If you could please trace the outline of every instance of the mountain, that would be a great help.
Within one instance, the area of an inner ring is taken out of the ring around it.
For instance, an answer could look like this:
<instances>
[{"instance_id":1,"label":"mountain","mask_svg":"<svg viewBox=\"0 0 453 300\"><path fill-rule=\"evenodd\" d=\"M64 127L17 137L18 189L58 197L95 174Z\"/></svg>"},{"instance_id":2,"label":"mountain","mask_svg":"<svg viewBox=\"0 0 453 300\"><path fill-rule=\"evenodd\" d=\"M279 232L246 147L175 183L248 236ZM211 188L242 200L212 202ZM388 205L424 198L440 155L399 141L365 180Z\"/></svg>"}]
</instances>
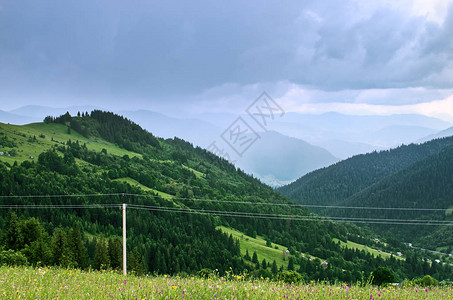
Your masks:
<instances>
[{"instance_id":1,"label":"mountain","mask_svg":"<svg viewBox=\"0 0 453 300\"><path fill-rule=\"evenodd\" d=\"M435 118L418 115L361 116L355 115L347 115L336 113L326 113L317 115L311 114L288 113L280 120L276 120L270 124L271 129L285 135L298 138L308 142L325 148L336 156L344 159L356 154L361 154L375 150L380 150L398 146L402 144L414 142L427 135L450 127L452 124ZM359 146L354 149L354 145Z\"/></svg>"},{"instance_id":2,"label":"mountain","mask_svg":"<svg viewBox=\"0 0 453 300\"><path fill-rule=\"evenodd\" d=\"M75 115L79 112L86 112L91 111L95 109L100 109L93 106L80 106L58 107L53 107L34 105L27 105L29 106L24 106L10 111L10 113L32 118L37 121L32 122L37 122L42 121L45 117L50 115L57 116L68 112L73 115Z\"/></svg>"},{"instance_id":3,"label":"mountain","mask_svg":"<svg viewBox=\"0 0 453 300\"><path fill-rule=\"evenodd\" d=\"M276 132L259 132L259 139L240 157L226 144L222 140L220 136L225 129L215 126L208 122L190 118L186 119L173 118L156 112L140 110L138 111L124 111L120 114L136 121L141 126L159 137L168 138L178 137L191 142L195 145L206 149L214 141L223 147L229 154L235 165L247 173L252 174L263 182L275 187L288 183L309 172L322 167L327 166L337 161L335 157L323 148L314 146L299 139L287 137ZM203 117L215 122L214 115L219 121L233 117L228 114L203 115ZM225 120L219 123L224 124Z\"/></svg>"},{"instance_id":4,"label":"mountain","mask_svg":"<svg viewBox=\"0 0 453 300\"><path fill-rule=\"evenodd\" d=\"M227 161L178 138L166 139L158 138L123 116L101 111L94 111L89 114L82 113L80 117L72 117L68 114L46 118L45 122L20 126L0 124L0 194L4 207L15 207L12 211L0 210L0 222L4 225L0 233L0 241L5 250L12 251L34 265L51 265L101 268L106 267L119 268L121 260L117 255L121 248L121 203L127 203L127 225L128 265L137 273L184 274L208 273L215 269L222 275L232 271L237 274L247 271L255 276L274 276L267 264L260 260L257 264L241 247L240 237L258 238L267 242L260 247L281 256L284 251L284 269L294 268L308 280L320 280L354 282L367 277L378 266L387 265L405 279L422 275L423 262L418 258L415 250L395 241L377 244L373 240L375 234L352 225L317 219L306 210L235 167ZM388 254L385 258L364 250L364 245L381 249L386 252L404 250L405 258L396 259ZM446 279L451 273L448 265L436 265L427 269L435 278ZM222 228L230 228L238 238L223 233ZM330 264L327 270L319 266L324 259ZM75 208L58 209L69 204ZM47 205L43 211L36 206ZM24 208L20 205L29 205L34 208Z\"/></svg>"},{"instance_id":5,"label":"mountain","mask_svg":"<svg viewBox=\"0 0 453 300\"><path fill-rule=\"evenodd\" d=\"M120 114L133 120L148 131L153 132L156 136L166 138L178 137L191 142L195 145L204 148L208 146L217 137L222 133L223 129L210 123L193 118L173 118L160 113L146 110L139 110L137 111L121 111Z\"/></svg>"},{"instance_id":6,"label":"mountain","mask_svg":"<svg viewBox=\"0 0 453 300\"><path fill-rule=\"evenodd\" d=\"M25 116L8 112L7 112L0 110L0 119L3 123L20 124L25 124L33 122L41 121L43 119L32 118Z\"/></svg>"},{"instance_id":7,"label":"mountain","mask_svg":"<svg viewBox=\"0 0 453 300\"><path fill-rule=\"evenodd\" d=\"M429 220L445 222L453 219L450 210L453 206L453 159L453 146L448 146L442 150L408 166L353 195L339 204L344 206L389 207L414 208L423 210L409 211L392 210L379 212L380 216L388 219ZM397 229L391 225L382 225L380 229L423 247L436 250L436 247L445 247L453 245L453 229L449 226L403 226ZM338 216L354 216L371 218L376 216L376 211L349 211L340 210L335 212L329 211L329 215L333 213Z\"/></svg>"},{"instance_id":8,"label":"mountain","mask_svg":"<svg viewBox=\"0 0 453 300\"><path fill-rule=\"evenodd\" d=\"M238 159L236 165L246 171L250 171L264 182L273 186L280 186L286 182L286 184L309 172L332 164L338 161L334 156L324 149L295 138L290 138L276 132L270 131L271 132L260 133L260 139L251 147L247 151L242 158Z\"/></svg>"},{"instance_id":9,"label":"mountain","mask_svg":"<svg viewBox=\"0 0 453 300\"><path fill-rule=\"evenodd\" d=\"M417 141L420 143L422 143L431 140L440 138L453 136L453 127L451 127L433 134L427 136Z\"/></svg>"},{"instance_id":10,"label":"mountain","mask_svg":"<svg viewBox=\"0 0 453 300\"><path fill-rule=\"evenodd\" d=\"M304 176L293 183L278 189L281 193L302 204L312 204L324 206L370 207L445 208L452 206L453 191L447 185L453 177L452 158L453 137L431 140L421 145L414 144L403 146L390 150L355 156L326 168L318 170ZM444 232L445 228L412 226L408 226L403 229L401 227L390 229L384 226L369 224L369 226L385 230L409 242L416 241L438 229ZM440 214L433 214L429 211L421 211L411 212L386 210L378 211L380 218L430 219L434 220L445 217L445 211ZM361 217L365 218L376 217L376 210L330 209L317 211L326 215L338 217ZM453 244L453 239L445 239L442 243L432 244L423 244L424 247L444 246Z\"/></svg>"}]
</instances>

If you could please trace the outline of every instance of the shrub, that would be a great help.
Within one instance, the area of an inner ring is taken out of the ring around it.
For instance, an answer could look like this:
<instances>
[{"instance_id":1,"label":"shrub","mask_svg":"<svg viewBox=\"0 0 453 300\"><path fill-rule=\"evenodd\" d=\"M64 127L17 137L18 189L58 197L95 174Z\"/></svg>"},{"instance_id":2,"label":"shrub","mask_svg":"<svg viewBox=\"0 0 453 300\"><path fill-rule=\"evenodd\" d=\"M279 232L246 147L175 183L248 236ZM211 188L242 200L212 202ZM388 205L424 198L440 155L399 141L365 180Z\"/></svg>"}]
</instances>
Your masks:
<instances>
[{"instance_id":1,"label":"shrub","mask_svg":"<svg viewBox=\"0 0 453 300\"><path fill-rule=\"evenodd\" d=\"M276 277L277 280L280 281L290 284L292 283L296 283L302 281L302 275L295 271L282 271L284 272L279 272Z\"/></svg>"},{"instance_id":2,"label":"shrub","mask_svg":"<svg viewBox=\"0 0 453 300\"><path fill-rule=\"evenodd\" d=\"M425 287L428 286L436 286L439 284L438 280L437 280L429 275L427 275L422 278L414 280L414 283L417 285Z\"/></svg>"},{"instance_id":3,"label":"shrub","mask_svg":"<svg viewBox=\"0 0 453 300\"><path fill-rule=\"evenodd\" d=\"M19 266L28 265L28 262L26 257L20 252L16 252L12 250L2 250L4 251L0 251L0 264L2 265Z\"/></svg>"},{"instance_id":4,"label":"shrub","mask_svg":"<svg viewBox=\"0 0 453 300\"><path fill-rule=\"evenodd\" d=\"M392 271L389 269L385 267L379 267L373 271L372 274L372 283L376 285L382 285L394 282L395 281L395 277Z\"/></svg>"}]
</instances>

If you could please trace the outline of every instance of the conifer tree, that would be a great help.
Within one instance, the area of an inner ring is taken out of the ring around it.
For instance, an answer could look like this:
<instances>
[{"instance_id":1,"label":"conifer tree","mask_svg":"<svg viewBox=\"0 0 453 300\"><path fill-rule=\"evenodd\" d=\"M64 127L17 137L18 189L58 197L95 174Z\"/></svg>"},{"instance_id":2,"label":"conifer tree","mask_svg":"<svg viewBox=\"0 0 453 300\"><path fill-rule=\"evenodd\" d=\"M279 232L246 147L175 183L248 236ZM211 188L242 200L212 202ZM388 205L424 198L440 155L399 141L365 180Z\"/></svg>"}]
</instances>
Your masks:
<instances>
[{"instance_id":1,"label":"conifer tree","mask_svg":"<svg viewBox=\"0 0 453 300\"><path fill-rule=\"evenodd\" d=\"M97 269L106 269L110 266L110 262L108 252L108 250L105 238L101 235L96 241L95 255L94 260L94 267Z\"/></svg>"}]
</instances>

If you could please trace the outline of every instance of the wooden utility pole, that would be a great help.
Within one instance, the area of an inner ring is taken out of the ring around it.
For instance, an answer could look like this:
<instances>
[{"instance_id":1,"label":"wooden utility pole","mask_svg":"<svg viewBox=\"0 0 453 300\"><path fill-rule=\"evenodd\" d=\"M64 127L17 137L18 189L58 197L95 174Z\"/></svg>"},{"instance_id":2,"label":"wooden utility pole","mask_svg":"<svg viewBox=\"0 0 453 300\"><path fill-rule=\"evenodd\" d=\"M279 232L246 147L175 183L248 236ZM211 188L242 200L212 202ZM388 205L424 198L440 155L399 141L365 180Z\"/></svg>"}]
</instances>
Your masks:
<instances>
[{"instance_id":1,"label":"wooden utility pole","mask_svg":"<svg viewBox=\"0 0 453 300\"><path fill-rule=\"evenodd\" d=\"M124 203L122 204L123 220L123 275L126 275L127 273L127 266L126 247L126 204Z\"/></svg>"}]
</instances>

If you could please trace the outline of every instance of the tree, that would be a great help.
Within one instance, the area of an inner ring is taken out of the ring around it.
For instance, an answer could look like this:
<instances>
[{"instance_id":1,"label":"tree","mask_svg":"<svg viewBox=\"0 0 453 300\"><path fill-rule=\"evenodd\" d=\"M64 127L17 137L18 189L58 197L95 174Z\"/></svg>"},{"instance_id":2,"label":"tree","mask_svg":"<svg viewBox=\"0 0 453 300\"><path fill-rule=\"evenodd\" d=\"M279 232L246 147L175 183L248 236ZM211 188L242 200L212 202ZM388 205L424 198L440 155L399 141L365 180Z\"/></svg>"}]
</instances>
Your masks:
<instances>
[{"instance_id":1,"label":"tree","mask_svg":"<svg viewBox=\"0 0 453 300\"><path fill-rule=\"evenodd\" d=\"M258 258L256 251L254 251L252 258L252 262L256 264L257 263L259 263Z\"/></svg>"},{"instance_id":2,"label":"tree","mask_svg":"<svg viewBox=\"0 0 453 300\"><path fill-rule=\"evenodd\" d=\"M376 285L381 285L391 283L395 281L395 277L392 271L386 267L377 267L372 273L372 283Z\"/></svg>"},{"instance_id":3,"label":"tree","mask_svg":"<svg viewBox=\"0 0 453 300\"><path fill-rule=\"evenodd\" d=\"M250 262L251 258L249 254L248 249L246 249L246 253L244 257L244 259L249 260Z\"/></svg>"},{"instance_id":4,"label":"tree","mask_svg":"<svg viewBox=\"0 0 453 300\"><path fill-rule=\"evenodd\" d=\"M101 235L100 237L96 239L96 244L94 262L94 267L97 269L107 269L110 265L110 261L108 253L108 250L105 238Z\"/></svg>"},{"instance_id":5,"label":"tree","mask_svg":"<svg viewBox=\"0 0 453 300\"><path fill-rule=\"evenodd\" d=\"M74 266L74 262L73 253L71 250L69 237L68 237L66 232L60 227L55 232L52 238L51 245L52 245L53 263L60 266L66 267L70 267Z\"/></svg>"},{"instance_id":6,"label":"tree","mask_svg":"<svg viewBox=\"0 0 453 300\"><path fill-rule=\"evenodd\" d=\"M6 249L18 250L18 226L17 215L12 211L8 211L8 215L6 220L5 229L2 239L6 247Z\"/></svg>"},{"instance_id":7,"label":"tree","mask_svg":"<svg viewBox=\"0 0 453 300\"><path fill-rule=\"evenodd\" d=\"M271 271L274 275L278 272L278 268L275 260L274 259L272 266Z\"/></svg>"},{"instance_id":8,"label":"tree","mask_svg":"<svg viewBox=\"0 0 453 300\"><path fill-rule=\"evenodd\" d=\"M263 258L261 265L261 266L263 269L267 269L267 263L265 259Z\"/></svg>"},{"instance_id":9,"label":"tree","mask_svg":"<svg viewBox=\"0 0 453 300\"><path fill-rule=\"evenodd\" d=\"M292 257L289 258L288 267L288 271L294 271L294 258Z\"/></svg>"},{"instance_id":10,"label":"tree","mask_svg":"<svg viewBox=\"0 0 453 300\"><path fill-rule=\"evenodd\" d=\"M122 267L122 244L121 240L117 237L113 238L108 239L108 252L110 260L110 265L112 269L121 269Z\"/></svg>"},{"instance_id":11,"label":"tree","mask_svg":"<svg viewBox=\"0 0 453 300\"><path fill-rule=\"evenodd\" d=\"M84 268L87 266L87 262L88 258L87 250L83 242L83 237L78 224L77 222L74 222L72 230L70 231L69 240L69 246L72 252L73 256L73 261L75 265L76 266L80 268Z\"/></svg>"}]
</instances>

